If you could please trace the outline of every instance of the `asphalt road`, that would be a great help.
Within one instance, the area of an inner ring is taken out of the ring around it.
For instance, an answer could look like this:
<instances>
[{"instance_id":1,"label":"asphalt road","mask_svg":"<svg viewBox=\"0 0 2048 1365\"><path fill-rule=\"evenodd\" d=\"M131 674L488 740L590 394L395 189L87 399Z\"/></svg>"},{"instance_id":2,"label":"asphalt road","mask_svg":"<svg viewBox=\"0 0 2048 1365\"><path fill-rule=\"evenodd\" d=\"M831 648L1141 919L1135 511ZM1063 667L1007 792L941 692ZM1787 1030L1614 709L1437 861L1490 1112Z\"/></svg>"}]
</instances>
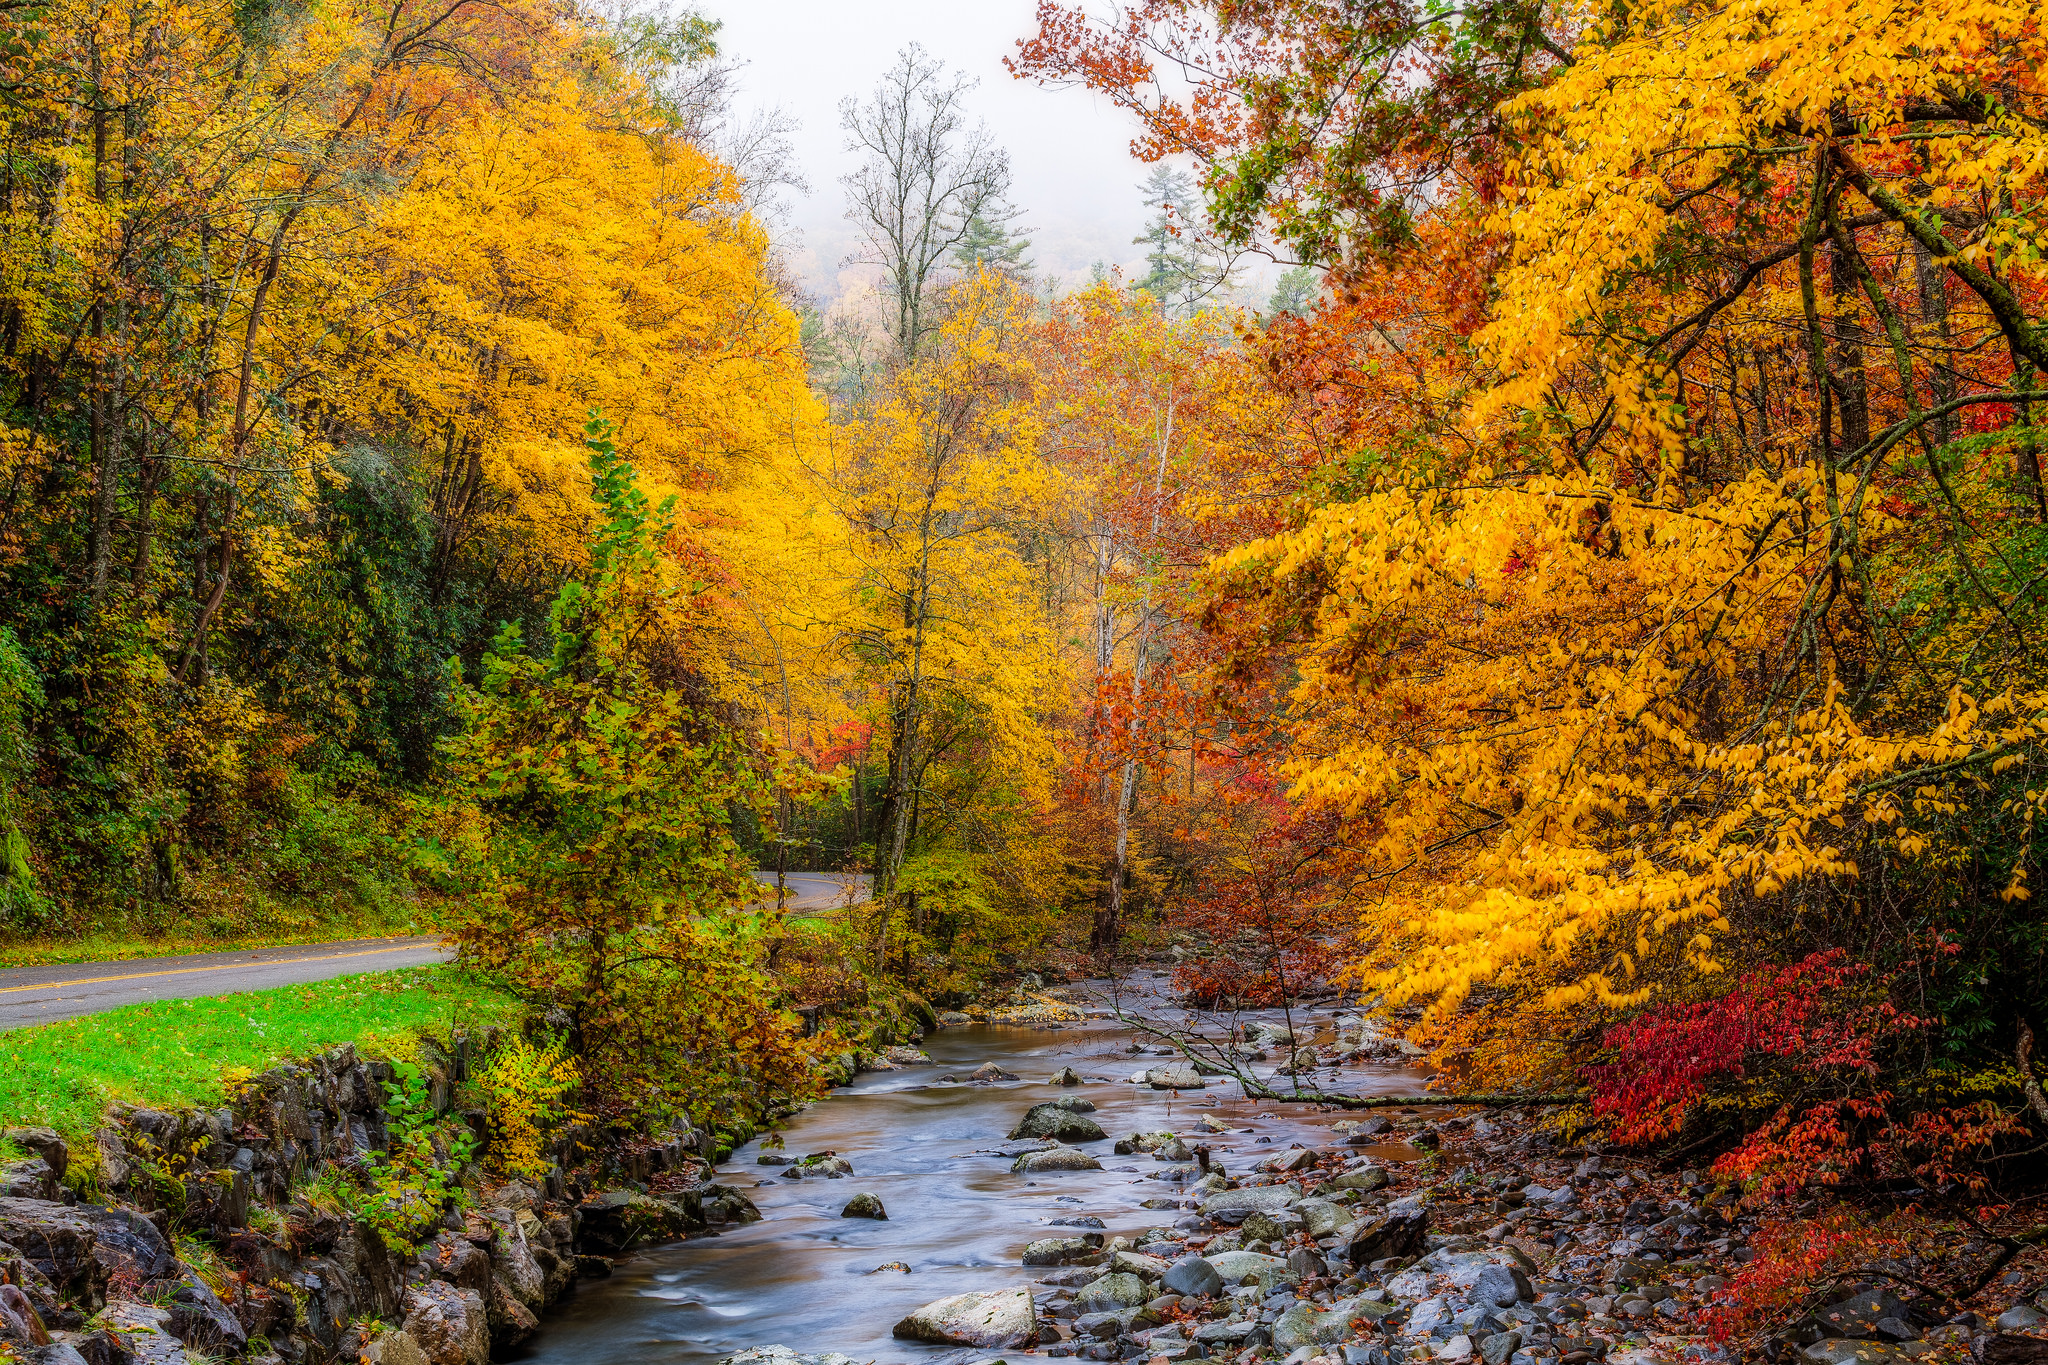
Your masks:
<instances>
[{"instance_id":1,"label":"asphalt road","mask_svg":"<svg viewBox=\"0 0 2048 1365\"><path fill-rule=\"evenodd\" d=\"M870 877L866 874L836 873L787 873L785 877L789 912L808 917L830 909L866 902ZM773 870L757 870L753 876L766 887L765 900L772 906L774 899L775 874Z\"/></svg>"},{"instance_id":2,"label":"asphalt road","mask_svg":"<svg viewBox=\"0 0 2048 1365\"><path fill-rule=\"evenodd\" d=\"M86 964L0 969L0 1031L46 1023L141 1002L207 996L314 982L339 976L444 962L453 954L435 938L418 938L345 941L303 946Z\"/></svg>"},{"instance_id":3,"label":"asphalt road","mask_svg":"<svg viewBox=\"0 0 2048 1365\"><path fill-rule=\"evenodd\" d=\"M50 1022L143 1002L209 996L307 983L358 973L447 962L453 952L434 937L340 941L314 945L74 965L0 969L0 1031ZM868 878L860 874L787 873L789 913L807 916L866 901ZM773 905L775 876L772 871L755 872L768 904Z\"/></svg>"}]
</instances>

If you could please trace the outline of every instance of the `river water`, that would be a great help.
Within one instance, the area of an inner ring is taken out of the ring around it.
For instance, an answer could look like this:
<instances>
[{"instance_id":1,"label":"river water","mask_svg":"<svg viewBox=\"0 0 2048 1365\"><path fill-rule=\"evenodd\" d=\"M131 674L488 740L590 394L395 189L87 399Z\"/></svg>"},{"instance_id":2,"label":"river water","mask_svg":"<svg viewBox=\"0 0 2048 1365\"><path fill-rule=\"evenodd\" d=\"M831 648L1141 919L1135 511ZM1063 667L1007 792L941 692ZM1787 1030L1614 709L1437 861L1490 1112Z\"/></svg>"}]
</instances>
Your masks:
<instances>
[{"instance_id":1,"label":"river water","mask_svg":"<svg viewBox=\"0 0 2048 1365\"><path fill-rule=\"evenodd\" d=\"M1114 1138L1165 1129L1187 1134L1202 1113L1227 1121L1231 1132L1202 1139L1231 1174L1244 1174L1260 1156L1296 1144L1328 1146L1344 1113L1247 1101L1234 1079L1178 1095L1134 1086L1127 1077L1161 1058L1127 1051L1137 1038L1111 1020L1052 1027L978 1025L938 1030L921 1043L933 1064L862 1075L790 1120L783 1133L788 1156L831 1151L851 1161L855 1174L839 1179L787 1179L757 1161L759 1143L745 1145L719 1172L718 1179L748 1190L764 1216L758 1224L652 1251L621 1264L609 1279L586 1283L553 1312L519 1358L528 1365L702 1365L749 1346L781 1344L803 1351L841 1351L861 1361L933 1362L955 1350L893 1339L891 1327L920 1305L956 1293L1029 1284L1049 1272L1020 1266L1021 1249L1033 1239L1091 1230L1048 1227L1050 1220L1093 1214L1108 1236L1172 1227L1182 1210L1140 1208L1141 1200L1176 1196L1178 1185L1149 1177L1168 1168L1149 1155L1114 1157ZM1106 1170L1013 1175L1010 1160L976 1152L1000 1144L1030 1104L1077 1093L1093 1101L1109 1141L1084 1144ZM1418 1075L1397 1066L1349 1067L1341 1089L1358 1094L1416 1094ZM840 1217L845 1201L864 1190L882 1198L889 1221ZM1021 1079L988 1084L951 1082L992 1060ZM1064 1090L1046 1081L1069 1064L1088 1081ZM878 1268L896 1261L910 1271Z\"/></svg>"}]
</instances>

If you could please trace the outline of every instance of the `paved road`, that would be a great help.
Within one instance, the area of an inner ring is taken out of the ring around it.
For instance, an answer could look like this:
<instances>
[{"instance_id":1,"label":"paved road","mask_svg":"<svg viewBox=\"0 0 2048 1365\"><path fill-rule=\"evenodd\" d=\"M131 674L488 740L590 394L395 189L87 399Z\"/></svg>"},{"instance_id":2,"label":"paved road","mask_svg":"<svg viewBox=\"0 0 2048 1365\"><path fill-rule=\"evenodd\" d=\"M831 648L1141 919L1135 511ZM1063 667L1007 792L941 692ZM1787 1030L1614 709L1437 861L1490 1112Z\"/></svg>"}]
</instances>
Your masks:
<instances>
[{"instance_id":1,"label":"paved road","mask_svg":"<svg viewBox=\"0 0 2048 1365\"><path fill-rule=\"evenodd\" d=\"M0 1030L40 1024L141 1002L216 995L306 983L351 974L444 962L452 955L436 938L348 940L315 945L86 964L0 969Z\"/></svg>"},{"instance_id":2,"label":"paved road","mask_svg":"<svg viewBox=\"0 0 2048 1365\"><path fill-rule=\"evenodd\" d=\"M787 873L785 877L789 912L805 916L815 915L825 910L866 902L870 877L866 874L836 873ZM771 870L759 870L754 873L756 880L764 884L766 902L772 906L774 899L775 873Z\"/></svg>"},{"instance_id":3,"label":"paved road","mask_svg":"<svg viewBox=\"0 0 2048 1365\"><path fill-rule=\"evenodd\" d=\"M140 1002L209 996L307 983L351 974L446 962L453 952L433 937L339 941L315 945L73 965L0 969L0 1031L51 1022ZM867 900L866 875L793 873L786 875L790 913L808 916ZM773 905L775 873L764 870L754 875L763 883L766 902Z\"/></svg>"}]
</instances>

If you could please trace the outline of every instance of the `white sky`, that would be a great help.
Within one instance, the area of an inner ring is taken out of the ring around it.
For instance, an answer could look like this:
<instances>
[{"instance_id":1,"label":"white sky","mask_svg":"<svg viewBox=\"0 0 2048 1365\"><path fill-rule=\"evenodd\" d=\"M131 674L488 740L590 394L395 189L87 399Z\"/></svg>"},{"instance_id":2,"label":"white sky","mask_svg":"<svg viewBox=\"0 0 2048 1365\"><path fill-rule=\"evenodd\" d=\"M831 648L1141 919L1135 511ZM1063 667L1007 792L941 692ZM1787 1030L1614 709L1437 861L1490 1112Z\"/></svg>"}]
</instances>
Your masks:
<instances>
[{"instance_id":1,"label":"white sky","mask_svg":"<svg viewBox=\"0 0 2048 1365\"><path fill-rule=\"evenodd\" d=\"M740 73L739 109L778 106L801 122L794 141L810 195L791 198L789 219L800 235L790 260L821 300L840 293L840 264L859 244L852 224L845 219L841 176L855 167L837 121L842 98L864 99L904 45L915 40L949 67L980 80L968 104L1010 154L1014 202L1021 210L1040 274L1060 276L1065 288L1084 283L1094 260L1131 267L1143 254L1132 242L1146 218L1137 189L1149 169L1128 155L1135 123L1091 91L1050 89L1012 77L1000 61L1035 30L1033 0L697 0L703 12L724 22L718 38L724 53L746 64Z\"/></svg>"}]
</instances>

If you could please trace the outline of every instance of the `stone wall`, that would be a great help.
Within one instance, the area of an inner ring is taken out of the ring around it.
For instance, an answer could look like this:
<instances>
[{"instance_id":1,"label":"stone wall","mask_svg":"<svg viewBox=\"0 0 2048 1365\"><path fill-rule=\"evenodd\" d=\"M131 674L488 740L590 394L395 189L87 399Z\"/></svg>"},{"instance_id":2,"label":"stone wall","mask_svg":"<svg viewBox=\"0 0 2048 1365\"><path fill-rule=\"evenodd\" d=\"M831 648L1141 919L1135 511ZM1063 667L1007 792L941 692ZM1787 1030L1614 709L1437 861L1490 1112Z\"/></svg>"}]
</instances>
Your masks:
<instances>
[{"instance_id":1,"label":"stone wall","mask_svg":"<svg viewBox=\"0 0 2048 1365\"><path fill-rule=\"evenodd\" d=\"M410 1258L393 1255L371 1228L309 1194L309 1185L330 1166L354 1173L388 1143L390 1065L342 1048L253 1077L228 1107L181 1113L135 1108L112 1110L74 1172L74 1153L54 1131L16 1128L5 1135L36 1155L0 1170L0 1351L36 1365L181 1365L196 1355L257 1365L321 1365L351 1359L395 1365L483 1365L533 1332L541 1315L583 1276L608 1274L612 1259L648 1243L701 1234L760 1216L740 1192L706 1179L717 1136L685 1128L655 1135L603 1133L583 1127L558 1136L545 1180L489 1186L465 1208L449 1207L433 1236ZM429 1097L437 1113L450 1113L474 1043L459 1037L423 1057ZM486 1135L482 1113L464 1113L481 1140Z\"/></svg>"}]
</instances>

